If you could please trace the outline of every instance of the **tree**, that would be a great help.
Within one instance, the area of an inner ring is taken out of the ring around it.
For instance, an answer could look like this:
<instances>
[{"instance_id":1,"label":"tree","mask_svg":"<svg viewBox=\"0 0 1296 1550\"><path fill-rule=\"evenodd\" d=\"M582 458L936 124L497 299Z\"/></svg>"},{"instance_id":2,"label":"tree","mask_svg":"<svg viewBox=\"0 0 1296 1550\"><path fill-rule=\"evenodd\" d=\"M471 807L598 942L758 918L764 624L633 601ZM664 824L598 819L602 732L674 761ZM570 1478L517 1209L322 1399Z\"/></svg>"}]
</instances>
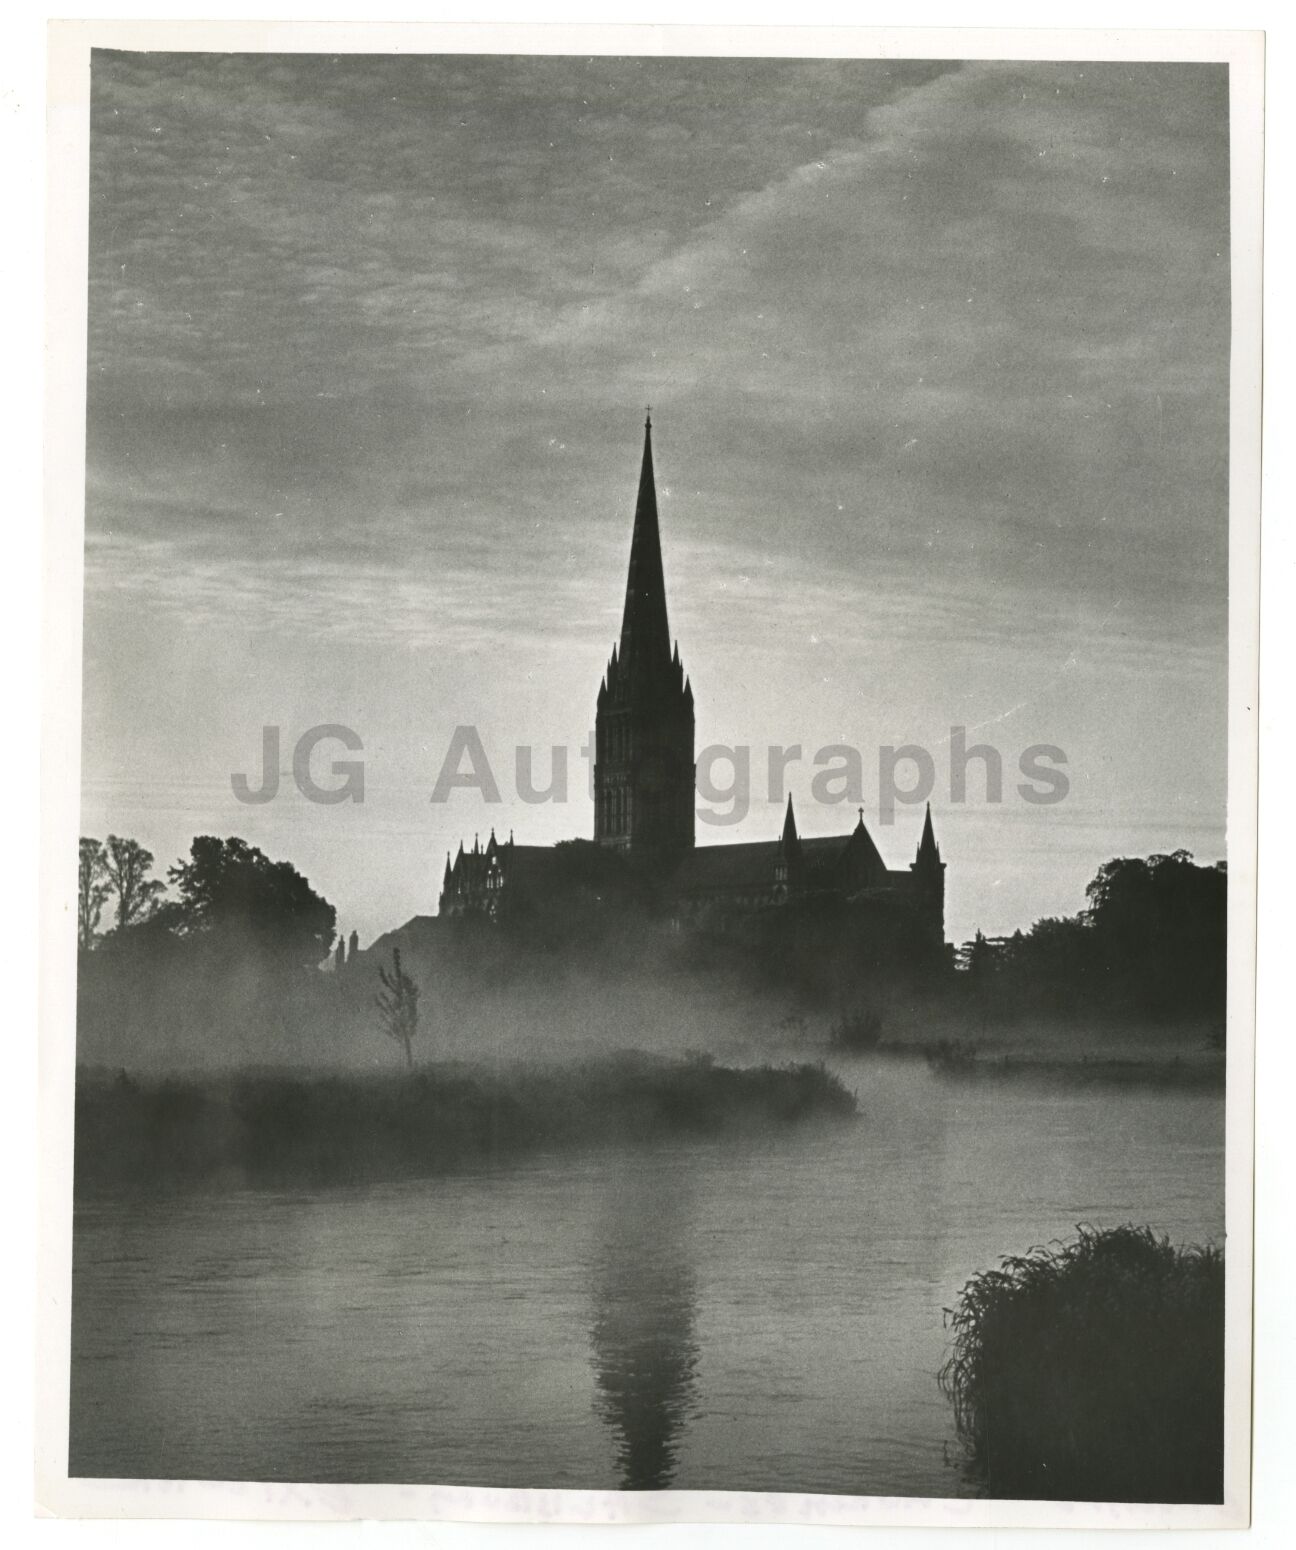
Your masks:
<instances>
[{"instance_id":1,"label":"tree","mask_svg":"<svg viewBox=\"0 0 1296 1550\"><path fill-rule=\"evenodd\" d=\"M983 1029L989 1014L1000 968L999 955L994 944L987 940L978 926L972 941L965 946L964 953L966 980L979 1023Z\"/></svg>"},{"instance_id":2,"label":"tree","mask_svg":"<svg viewBox=\"0 0 1296 1550\"><path fill-rule=\"evenodd\" d=\"M418 986L403 972L399 948L393 948L393 965L391 971L380 965L378 970L383 989L374 999L381 1018L384 1033L403 1047L408 1069L413 1070L412 1043L418 1027Z\"/></svg>"},{"instance_id":3,"label":"tree","mask_svg":"<svg viewBox=\"0 0 1296 1550\"><path fill-rule=\"evenodd\" d=\"M1007 942L985 941L980 934L963 951L969 986L999 1018L1037 1012L1075 1016L1101 1015L1125 1021L1180 1019L1222 1028L1226 994L1227 870L1221 865L1201 866L1181 849L1168 855L1116 858L1103 863L1086 889L1087 908L1075 916L1039 919L1024 936L1020 931Z\"/></svg>"},{"instance_id":4,"label":"tree","mask_svg":"<svg viewBox=\"0 0 1296 1550\"><path fill-rule=\"evenodd\" d=\"M106 864L103 844L96 839L81 837L79 842L78 901L78 947L87 951L93 946L103 909L111 894L111 888L106 879Z\"/></svg>"},{"instance_id":5,"label":"tree","mask_svg":"<svg viewBox=\"0 0 1296 1550\"><path fill-rule=\"evenodd\" d=\"M1227 947L1227 870L1195 863L1189 851L1179 850L1167 855L1117 859L1104 863L1087 889L1089 920L1101 969L1113 998L1134 1009L1158 1015L1187 1012L1214 1019L1224 1017Z\"/></svg>"},{"instance_id":6,"label":"tree","mask_svg":"<svg viewBox=\"0 0 1296 1550\"><path fill-rule=\"evenodd\" d=\"M112 893L116 898L116 928L124 930L151 913L159 896L165 891L165 883L149 876L154 862L153 854L134 840L109 834L104 853L104 870Z\"/></svg>"},{"instance_id":7,"label":"tree","mask_svg":"<svg viewBox=\"0 0 1296 1550\"><path fill-rule=\"evenodd\" d=\"M200 936L232 946L242 953L253 952L306 967L317 967L330 953L335 933L336 911L289 862L276 862L240 838L196 837L191 844L190 859L169 869L168 875L180 895L174 913L176 930L183 936Z\"/></svg>"},{"instance_id":8,"label":"tree","mask_svg":"<svg viewBox=\"0 0 1296 1550\"><path fill-rule=\"evenodd\" d=\"M987 940L981 930L977 927L973 940L965 946L965 957L966 971L974 983L980 985L996 972L998 964L995 946Z\"/></svg>"}]
</instances>

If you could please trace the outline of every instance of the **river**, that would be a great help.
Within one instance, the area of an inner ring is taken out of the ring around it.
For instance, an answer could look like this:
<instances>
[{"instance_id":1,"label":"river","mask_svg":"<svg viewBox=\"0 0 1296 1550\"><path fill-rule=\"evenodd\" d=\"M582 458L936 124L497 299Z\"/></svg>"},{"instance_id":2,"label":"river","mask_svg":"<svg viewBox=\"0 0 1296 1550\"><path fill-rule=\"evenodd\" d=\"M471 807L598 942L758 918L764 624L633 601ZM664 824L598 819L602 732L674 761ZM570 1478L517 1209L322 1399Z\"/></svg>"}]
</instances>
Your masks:
<instances>
[{"instance_id":1,"label":"river","mask_svg":"<svg viewBox=\"0 0 1296 1550\"><path fill-rule=\"evenodd\" d=\"M845 1069L863 1110L859 1123L639 1152L568 1153L421 1182L303 1194L248 1193L79 1202L75 1225L71 1473L78 1476L385 1482L584 1488L686 1488L938 1496L968 1493L937 1373L946 1348L942 1312L974 1271L1086 1224L1147 1223L1178 1241L1223 1241L1224 1105L1219 1091L939 1077L920 1066L871 1062Z\"/></svg>"}]
</instances>

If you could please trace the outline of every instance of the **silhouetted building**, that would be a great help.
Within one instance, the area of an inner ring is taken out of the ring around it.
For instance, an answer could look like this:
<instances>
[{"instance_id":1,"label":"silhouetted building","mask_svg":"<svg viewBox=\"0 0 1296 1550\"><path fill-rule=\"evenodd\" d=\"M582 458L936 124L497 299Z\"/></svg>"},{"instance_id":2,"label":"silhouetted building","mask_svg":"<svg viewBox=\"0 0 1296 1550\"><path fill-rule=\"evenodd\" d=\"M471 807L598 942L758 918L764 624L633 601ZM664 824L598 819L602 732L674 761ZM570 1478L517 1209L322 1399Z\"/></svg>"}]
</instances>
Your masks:
<instances>
[{"instance_id":1,"label":"silhouetted building","mask_svg":"<svg viewBox=\"0 0 1296 1550\"><path fill-rule=\"evenodd\" d=\"M597 699L595 742L595 841L661 862L694 848L695 787L693 694L669 631L651 446L651 419L645 425L645 440L619 649L615 645Z\"/></svg>"},{"instance_id":2,"label":"silhouetted building","mask_svg":"<svg viewBox=\"0 0 1296 1550\"><path fill-rule=\"evenodd\" d=\"M889 870L865 824L862 807L855 827L843 836L801 838L789 796L781 836L769 840L695 847L694 697L669 629L649 420L646 425L622 627L597 696L594 754L595 840L649 870L681 923L721 924L727 918L814 898L876 904L904 911L924 939L944 943L944 868L928 808L915 858L907 867ZM542 894L553 868L554 848L499 842L492 831L487 843L447 858L440 901L441 915L499 914L507 901Z\"/></svg>"}]
</instances>

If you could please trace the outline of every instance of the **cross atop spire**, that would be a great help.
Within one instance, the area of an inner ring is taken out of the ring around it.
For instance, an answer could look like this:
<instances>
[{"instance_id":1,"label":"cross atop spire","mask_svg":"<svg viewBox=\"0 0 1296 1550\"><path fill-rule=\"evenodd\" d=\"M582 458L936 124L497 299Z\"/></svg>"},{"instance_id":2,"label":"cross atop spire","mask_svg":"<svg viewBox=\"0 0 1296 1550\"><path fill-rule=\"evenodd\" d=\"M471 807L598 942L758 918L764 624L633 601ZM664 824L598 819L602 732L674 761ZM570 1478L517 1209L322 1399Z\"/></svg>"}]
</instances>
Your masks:
<instances>
[{"instance_id":1,"label":"cross atop spire","mask_svg":"<svg viewBox=\"0 0 1296 1550\"><path fill-rule=\"evenodd\" d=\"M621 666L640 682L670 664L671 652L651 444L651 413L646 417L643 455L636 507L620 646Z\"/></svg>"}]
</instances>

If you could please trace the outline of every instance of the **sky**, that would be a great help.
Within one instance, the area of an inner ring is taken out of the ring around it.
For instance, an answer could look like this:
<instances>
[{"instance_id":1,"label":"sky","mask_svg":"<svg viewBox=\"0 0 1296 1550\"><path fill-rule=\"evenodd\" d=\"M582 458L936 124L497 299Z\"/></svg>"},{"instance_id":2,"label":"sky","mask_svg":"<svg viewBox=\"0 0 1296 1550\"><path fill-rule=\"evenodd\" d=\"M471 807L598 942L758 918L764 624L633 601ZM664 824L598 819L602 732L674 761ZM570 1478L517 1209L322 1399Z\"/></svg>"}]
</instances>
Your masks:
<instances>
[{"instance_id":1,"label":"sky","mask_svg":"<svg viewBox=\"0 0 1296 1550\"><path fill-rule=\"evenodd\" d=\"M201 833L239 834L302 869L363 941L435 908L446 851L492 828L533 844L593 833L582 746L620 618L646 405L650 404L671 624L697 699L698 744L751 747L751 805L739 823L698 822L700 844L777 836L783 796L767 789L767 747L802 747L786 776L804 834L843 832L859 804L889 866L913 858L923 807L880 813L879 749L915 743L933 756L932 814L947 865L947 934L998 933L1082 906L1084 885L1107 857L1185 848L1210 861L1225 855L1229 285L1227 68L1221 65L95 53L92 74L83 775L83 831L133 834L167 866ZM364 802L319 805L293 786L293 744L322 723L352 728L364 752L319 747L312 768L326 786L331 756L364 760ZM463 788L431 800L456 726L478 729L501 799ZM1020 797L1019 757L1040 743L1064 753L1068 792L1047 806ZM989 802L977 762L958 801L948 766L954 727L1003 759L1003 800ZM552 744L569 748L569 800L528 804L516 792L515 747L533 745L536 784L547 785ZM815 750L842 743L860 751L862 788L814 798ZM281 728L280 793L260 806L237 801L231 775L259 786L264 726Z\"/></svg>"}]
</instances>

